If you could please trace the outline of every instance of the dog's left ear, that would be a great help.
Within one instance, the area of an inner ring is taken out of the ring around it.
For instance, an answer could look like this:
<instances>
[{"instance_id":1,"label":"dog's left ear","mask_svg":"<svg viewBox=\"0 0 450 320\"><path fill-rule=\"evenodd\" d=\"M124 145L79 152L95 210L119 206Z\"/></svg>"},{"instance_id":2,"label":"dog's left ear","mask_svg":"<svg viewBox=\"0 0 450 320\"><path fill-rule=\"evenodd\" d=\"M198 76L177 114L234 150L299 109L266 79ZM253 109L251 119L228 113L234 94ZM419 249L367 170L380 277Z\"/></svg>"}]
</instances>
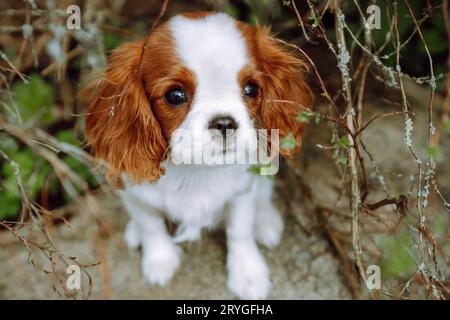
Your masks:
<instances>
[{"instance_id":1,"label":"dog's left ear","mask_svg":"<svg viewBox=\"0 0 450 320\"><path fill-rule=\"evenodd\" d=\"M110 166L107 175L109 179L117 184L121 182L120 175L125 172L131 180L136 183L147 181L156 181L164 172L161 163L164 157L167 144L158 121L155 117L149 100L145 92L139 71L139 65L144 43L140 40L122 45L113 51L105 75L98 85L86 89L86 95L91 91L92 98L86 118L86 131L89 144L97 157L107 161Z\"/></svg>"},{"instance_id":2,"label":"dog's left ear","mask_svg":"<svg viewBox=\"0 0 450 320\"><path fill-rule=\"evenodd\" d=\"M261 123L265 129L279 129L280 137L280 141L290 134L295 140L296 144L295 148L287 149L280 148L280 153L284 156L290 157L293 153L300 151L301 146L301 138L304 128L304 124L298 121L297 117L300 112L311 108L313 103L313 96L311 91L304 79L303 75L308 68L305 62L300 59L294 54L288 51L282 43L271 36L269 28L260 28L256 27L256 33L257 53L258 67L263 75L262 102L260 112L260 119Z\"/></svg>"}]
</instances>

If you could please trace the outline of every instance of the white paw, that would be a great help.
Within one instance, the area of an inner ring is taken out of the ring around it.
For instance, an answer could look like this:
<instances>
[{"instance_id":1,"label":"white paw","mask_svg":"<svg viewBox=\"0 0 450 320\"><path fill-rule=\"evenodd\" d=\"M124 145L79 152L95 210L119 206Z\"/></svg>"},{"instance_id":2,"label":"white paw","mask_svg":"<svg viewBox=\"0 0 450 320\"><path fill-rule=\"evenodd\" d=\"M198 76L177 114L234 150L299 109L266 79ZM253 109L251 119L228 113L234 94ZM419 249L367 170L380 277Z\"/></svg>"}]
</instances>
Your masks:
<instances>
[{"instance_id":1,"label":"white paw","mask_svg":"<svg viewBox=\"0 0 450 320\"><path fill-rule=\"evenodd\" d=\"M271 210L269 211L258 214L257 220L255 228L255 235L258 242L263 245L269 248L273 248L277 246L280 242L284 226L283 221L276 209L272 208L266 208L262 210Z\"/></svg>"},{"instance_id":2,"label":"white paw","mask_svg":"<svg viewBox=\"0 0 450 320\"><path fill-rule=\"evenodd\" d=\"M136 250L140 245L141 244L140 233L138 225L133 220L129 220L129 221L124 232L124 240L127 245L129 250Z\"/></svg>"},{"instance_id":3,"label":"white paw","mask_svg":"<svg viewBox=\"0 0 450 320\"><path fill-rule=\"evenodd\" d=\"M227 284L230 291L241 299L249 299L253 300L258 299L265 299L269 293L271 286L269 271L267 266L263 258L255 246L255 249L249 250L238 250L241 252L230 252L228 256L227 266L228 268L228 280Z\"/></svg>"},{"instance_id":4,"label":"white paw","mask_svg":"<svg viewBox=\"0 0 450 320\"><path fill-rule=\"evenodd\" d=\"M149 283L161 286L165 286L170 282L180 263L181 249L170 242L162 244L152 244L150 248L143 249L142 264L142 272L144 277Z\"/></svg>"}]
</instances>

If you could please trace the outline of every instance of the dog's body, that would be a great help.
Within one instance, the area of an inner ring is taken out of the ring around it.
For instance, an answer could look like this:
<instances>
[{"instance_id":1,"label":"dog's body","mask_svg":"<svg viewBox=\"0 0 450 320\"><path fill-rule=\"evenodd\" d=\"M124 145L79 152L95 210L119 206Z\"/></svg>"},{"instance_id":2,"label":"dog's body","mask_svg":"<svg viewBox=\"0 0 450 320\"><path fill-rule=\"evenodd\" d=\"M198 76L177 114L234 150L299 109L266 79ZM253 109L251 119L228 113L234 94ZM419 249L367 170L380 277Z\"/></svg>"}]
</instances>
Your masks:
<instances>
[{"instance_id":1,"label":"dog's body","mask_svg":"<svg viewBox=\"0 0 450 320\"><path fill-rule=\"evenodd\" d=\"M127 44L114 51L104 80L96 90L96 96L89 109L86 125L89 140L98 157L105 159L110 165L110 177L123 182L122 199L130 215L130 220L125 232L126 241L131 248L142 247L142 273L150 283L165 285L172 277L180 263L180 249L176 243L198 240L202 230L225 224L228 245L227 264L229 289L240 298L257 299L267 297L271 284L268 269L255 241L273 248L280 240L283 223L272 203L273 180L249 173L249 164L216 165L204 164L177 164L187 150L186 146L176 143L181 137L180 130L189 134L194 143L194 151L202 151L213 146L222 148L212 158L237 153L240 145L216 143L215 135L227 136L230 129L236 138L248 136L244 130L258 128L279 130L282 138L290 134L296 141L298 151L303 127L295 118L299 111L311 105L310 92L301 75L302 62L286 51L269 34L267 29L245 25L224 14L202 13L177 16L159 27L143 41ZM173 238L167 233L164 218L179 223L178 230ZM281 150L283 156L296 150Z\"/></svg>"},{"instance_id":2,"label":"dog's body","mask_svg":"<svg viewBox=\"0 0 450 320\"><path fill-rule=\"evenodd\" d=\"M233 293L242 298L256 299L266 297L270 287L269 271L255 243L255 239L271 248L278 244L283 227L282 221L271 201L272 189L272 180L266 177L260 177L247 173L245 167L234 166L215 168L185 168L181 166L169 165L166 169L166 174L155 184L127 185L122 194L122 199L130 214L130 220L125 233L125 239L132 249L142 244L142 272L149 282L164 285L169 281L179 265L180 251L176 243L186 241L193 241L199 239L202 228L209 229L225 223L226 228L228 251L227 265L229 274L228 286ZM166 231L164 223L164 216L171 220L179 223L175 238L171 238Z\"/></svg>"}]
</instances>

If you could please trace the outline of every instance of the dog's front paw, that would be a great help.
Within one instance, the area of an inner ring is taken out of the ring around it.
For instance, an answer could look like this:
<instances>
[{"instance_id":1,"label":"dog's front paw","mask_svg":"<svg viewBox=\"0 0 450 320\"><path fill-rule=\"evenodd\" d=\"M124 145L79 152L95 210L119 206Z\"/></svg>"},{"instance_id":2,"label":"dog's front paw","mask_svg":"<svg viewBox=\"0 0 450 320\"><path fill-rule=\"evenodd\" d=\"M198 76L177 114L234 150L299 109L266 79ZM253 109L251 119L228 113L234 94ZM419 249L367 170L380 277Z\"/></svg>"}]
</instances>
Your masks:
<instances>
[{"instance_id":1,"label":"dog's front paw","mask_svg":"<svg viewBox=\"0 0 450 320\"><path fill-rule=\"evenodd\" d=\"M181 249L177 246L171 243L166 243L162 245L153 245L143 251L142 262L142 272L144 277L149 283L164 286L170 282L180 263Z\"/></svg>"},{"instance_id":2,"label":"dog's front paw","mask_svg":"<svg viewBox=\"0 0 450 320\"><path fill-rule=\"evenodd\" d=\"M228 258L227 264L228 268L228 287L230 291L241 299L265 299L270 291L271 285L269 271L267 266L263 258L256 248L255 249L247 252L230 252Z\"/></svg>"},{"instance_id":3,"label":"dog's front paw","mask_svg":"<svg viewBox=\"0 0 450 320\"><path fill-rule=\"evenodd\" d=\"M272 248L276 247L279 243L281 238L284 226L283 221L278 212L275 208L269 208L262 209L267 211L258 214L258 219L256 223L255 230L255 235L258 242L268 248Z\"/></svg>"}]
</instances>

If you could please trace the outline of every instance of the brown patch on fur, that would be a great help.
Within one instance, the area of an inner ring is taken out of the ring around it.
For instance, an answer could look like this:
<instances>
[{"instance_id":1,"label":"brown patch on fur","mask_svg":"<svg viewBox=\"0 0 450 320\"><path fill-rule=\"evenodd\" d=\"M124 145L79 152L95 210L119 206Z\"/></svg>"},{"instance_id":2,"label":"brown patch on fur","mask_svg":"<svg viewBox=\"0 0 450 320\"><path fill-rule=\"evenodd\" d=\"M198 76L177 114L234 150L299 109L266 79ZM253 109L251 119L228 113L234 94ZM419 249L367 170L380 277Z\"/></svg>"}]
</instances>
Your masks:
<instances>
[{"instance_id":1,"label":"brown patch on fur","mask_svg":"<svg viewBox=\"0 0 450 320\"><path fill-rule=\"evenodd\" d=\"M280 129L280 140L292 133L297 145L294 150L280 150L281 154L288 157L301 150L301 138L305 125L296 120L297 115L303 110L312 106L313 102L313 94L302 76L307 67L305 62L286 50L270 33L270 28L253 27L237 21L237 27L242 33L247 43L251 61L251 65L246 67L239 75L239 79L243 78L245 74L253 74L261 88L261 102L258 107L254 101L250 106L251 113L255 113L255 109L260 108L256 112L258 121L264 129Z\"/></svg>"},{"instance_id":2,"label":"brown patch on fur","mask_svg":"<svg viewBox=\"0 0 450 320\"><path fill-rule=\"evenodd\" d=\"M141 68L142 80L156 118L161 126L164 137L169 141L173 131L180 126L187 115L190 105L195 93L196 81L192 72L185 66L181 62L175 54L174 44L167 24L158 28L150 37L142 59ZM181 88L186 92L188 99L188 103L174 107L167 104L165 100L165 94L170 90L175 88Z\"/></svg>"},{"instance_id":3,"label":"brown patch on fur","mask_svg":"<svg viewBox=\"0 0 450 320\"><path fill-rule=\"evenodd\" d=\"M264 82L262 73L256 69L256 64L252 63L243 68L238 74L238 82L243 91L243 89L247 83L252 83L258 86L259 90L258 96L254 98L243 96L244 101L246 101L248 111L252 119L258 115L262 101L262 90Z\"/></svg>"},{"instance_id":4,"label":"brown patch on fur","mask_svg":"<svg viewBox=\"0 0 450 320\"><path fill-rule=\"evenodd\" d=\"M191 19L195 20L202 19L211 15L213 15L217 13L218 12L210 12L204 11L200 11L198 12L189 12L181 14L181 16Z\"/></svg>"},{"instance_id":5,"label":"brown patch on fur","mask_svg":"<svg viewBox=\"0 0 450 320\"><path fill-rule=\"evenodd\" d=\"M113 51L105 75L97 87L93 88L94 98L88 109L86 121L86 128L88 140L94 151L96 156L107 161L111 167L107 176L113 181L120 183L120 173L125 172L133 182L156 181L164 172L160 164L164 159L168 144L168 140L172 131L182 122L188 111L188 105L172 108L165 103L164 94L172 86L181 85L189 91L189 95L194 96L195 81L189 71L181 65L174 54L173 42L167 24L163 24L154 31L147 39L144 46L143 40L125 44Z\"/></svg>"}]
</instances>

